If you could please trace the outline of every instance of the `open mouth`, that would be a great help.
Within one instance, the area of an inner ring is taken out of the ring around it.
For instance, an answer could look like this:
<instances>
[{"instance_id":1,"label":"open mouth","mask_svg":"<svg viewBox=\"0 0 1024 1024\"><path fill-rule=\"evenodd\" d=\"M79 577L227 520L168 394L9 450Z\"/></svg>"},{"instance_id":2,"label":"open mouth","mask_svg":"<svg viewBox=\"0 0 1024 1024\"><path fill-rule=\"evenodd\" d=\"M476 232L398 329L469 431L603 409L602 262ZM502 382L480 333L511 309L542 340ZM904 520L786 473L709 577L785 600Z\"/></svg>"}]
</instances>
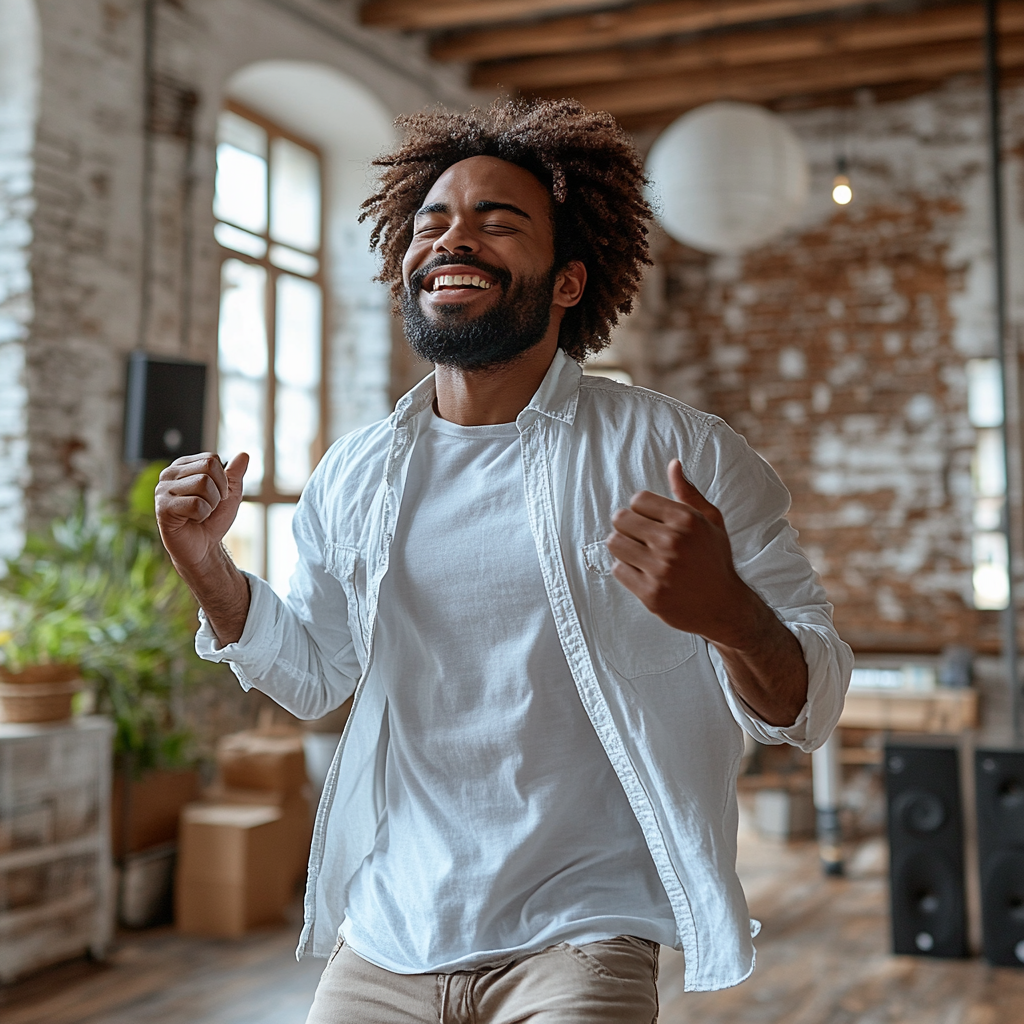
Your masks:
<instances>
[{"instance_id":1,"label":"open mouth","mask_svg":"<svg viewBox=\"0 0 1024 1024\"><path fill-rule=\"evenodd\" d=\"M449 267L441 267L427 275L422 284L422 290L429 292L440 292L466 289L487 290L491 288L495 282L488 274L466 268L462 269L458 272L451 272L453 268Z\"/></svg>"}]
</instances>

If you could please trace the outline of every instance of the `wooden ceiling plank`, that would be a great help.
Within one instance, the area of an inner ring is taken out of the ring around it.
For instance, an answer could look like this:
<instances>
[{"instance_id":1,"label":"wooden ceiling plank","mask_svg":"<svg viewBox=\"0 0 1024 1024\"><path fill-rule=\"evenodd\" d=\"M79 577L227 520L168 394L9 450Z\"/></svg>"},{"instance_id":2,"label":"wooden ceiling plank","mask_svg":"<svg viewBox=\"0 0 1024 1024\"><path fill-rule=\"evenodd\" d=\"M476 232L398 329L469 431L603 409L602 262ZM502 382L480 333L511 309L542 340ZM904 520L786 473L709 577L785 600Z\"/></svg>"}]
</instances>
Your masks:
<instances>
[{"instance_id":1,"label":"wooden ceiling plank","mask_svg":"<svg viewBox=\"0 0 1024 1024\"><path fill-rule=\"evenodd\" d=\"M476 87L532 90L553 88L561 85L620 81L641 75L645 77L706 69L795 60L938 42L981 38L984 32L984 11L978 4L929 10L911 15L881 16L867 19L755 32L738 32L682 43L566 54L481 65L474 70L471 80ZM1024 32L1024 0L1001 0L999 29L1004 33Z\"/></svg>"},{"instance_id":2,"label":"wooden ceiling plank","mask_svg":"<svg viewBox=\"0 0 1024 1024\"><path fill-rule=\"evenodd\" d=\"M589 14L555 18L537 23L476 30L445 36L435 41L430 48L431 56L440 61L477 61L510 57L598 49L623 43L760 21L831 11L861 5L865 0L663 0L657 2Z\"/></svg>"},{"instance_id":3,"label":"wooden ceiling plank","mask_svg":"<svg viewBox=\"0 0 1024 1024\"><path fill-rule=\"evenodd\" d=\"M432 3L426 3L422 0L372 0L360 8L359 17L363 25L401 30L433 30L457 28L469 25L505 22L579 9L598 10L622 6L627 0L436 0Z\"/></svg>"},{"instance_id":4,"label":"wooden ceiling plank","mask_svg":"<svg viewBox=\"0 0 1024 1024\"><path fill-rule=\"evenodd\" d=\"M555 97L573 96L592 109L606 110L617 116L647 115L670 109L684 110L719 98L763 102L793 95L863 87L923 79L939 80L954 74L981 70L984 59L982 48L975 42L955 42L802 61L721 70L716 73L691 76L674 75L637 78L623 83L590 85L542 93ZM1024 66L1024 33L1004 37L1000 45L1000 63L1006 68Z\"/></svg>"}]
</instances>

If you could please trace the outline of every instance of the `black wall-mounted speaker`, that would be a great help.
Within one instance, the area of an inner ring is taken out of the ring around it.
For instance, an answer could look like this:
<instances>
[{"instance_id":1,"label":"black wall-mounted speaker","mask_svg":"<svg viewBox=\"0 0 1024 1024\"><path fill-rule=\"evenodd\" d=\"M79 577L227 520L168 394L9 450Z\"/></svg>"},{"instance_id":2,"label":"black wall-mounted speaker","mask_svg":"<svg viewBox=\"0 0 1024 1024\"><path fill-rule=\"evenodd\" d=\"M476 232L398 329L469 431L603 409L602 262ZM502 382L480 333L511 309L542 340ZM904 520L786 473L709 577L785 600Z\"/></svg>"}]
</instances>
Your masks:
<instances>
[{"instance_id":1,"label":"black wall-mounted speaker","mask_svg":"<svg viewBox=\"0 0 1024 1024\"><path fill-rule=\"evenodd\" d=\"M991 964L1001 966L1024 966L1024 751L976 750L975 755L975 776L977 811L978 845L982 912L983 954Z\"/></svg>"},{"instance_id":2,"label":"black wall-mounted speaker","mask_svg":"<svg viewBox=\"0 0 1024 1024\"><path fill-rule=\"evenodd\" d=\"M894 953L943 957L963 957L967 955L966 910L964 879L963 824L960 792L958 751L953 748L901 745L886 745L885 764L890 852L890 884L893 949Z\"/></svg>"},{"instance_id":3,"label":"black wall-mounted speaker","mask_svg":"<svg viewBox=\"0 0 1024 1024\"><path fill-rule=\"evenodd\" d=\"M168 460L203 450L203 419L205 398L206 364L173 359L137 351L129 356L126 394L124 439L124 459L128 462Z\"/></svg>"}]
</instances>

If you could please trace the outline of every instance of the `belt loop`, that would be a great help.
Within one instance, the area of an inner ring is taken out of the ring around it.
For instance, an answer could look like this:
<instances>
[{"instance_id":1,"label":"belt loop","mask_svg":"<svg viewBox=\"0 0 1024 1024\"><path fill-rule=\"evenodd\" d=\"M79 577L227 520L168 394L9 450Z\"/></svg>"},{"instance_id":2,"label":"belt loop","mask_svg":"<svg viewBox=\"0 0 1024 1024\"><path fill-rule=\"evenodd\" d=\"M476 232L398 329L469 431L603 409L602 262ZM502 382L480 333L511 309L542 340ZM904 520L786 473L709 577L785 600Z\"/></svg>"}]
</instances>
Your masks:
<instances>
[{"instance_id":1,"label":"belt loop","mask_svg":"<svg viewBox=\"0 0 1024 1024\"><path fill-rule=\"evenodd\" d=\"M441 995L439 1016L438 1020L438 1024L444 1024L445 1012L449 986L451 978L451 974L439 974L438 978L441 988Z\"/></svg>"}]
</instances>

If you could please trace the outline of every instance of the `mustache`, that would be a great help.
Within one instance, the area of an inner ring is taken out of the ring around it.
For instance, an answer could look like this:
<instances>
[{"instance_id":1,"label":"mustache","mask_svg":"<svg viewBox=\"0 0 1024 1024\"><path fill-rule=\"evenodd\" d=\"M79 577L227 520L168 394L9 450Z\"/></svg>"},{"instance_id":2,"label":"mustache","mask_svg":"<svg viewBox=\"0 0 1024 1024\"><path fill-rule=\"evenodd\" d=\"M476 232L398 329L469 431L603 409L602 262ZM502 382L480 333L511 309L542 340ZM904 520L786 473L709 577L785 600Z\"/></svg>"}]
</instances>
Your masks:
<instances>
[{"instance_id":1,"label":"mustache","mask_svg":"<svg viewBox=\"0 0 1024 1024\"><path fill-rule=\"evenodd\" d=\"M427 276L440 268L447 266L468 266L483 271L493 277L501 286L503 290L507 290L512 281L512 276L507 270L493 266L474 256L470 255L459 257L439 255L410 275L409 292L416 293L422 289L423 283Z\"/></svg>"}]
</instances>

